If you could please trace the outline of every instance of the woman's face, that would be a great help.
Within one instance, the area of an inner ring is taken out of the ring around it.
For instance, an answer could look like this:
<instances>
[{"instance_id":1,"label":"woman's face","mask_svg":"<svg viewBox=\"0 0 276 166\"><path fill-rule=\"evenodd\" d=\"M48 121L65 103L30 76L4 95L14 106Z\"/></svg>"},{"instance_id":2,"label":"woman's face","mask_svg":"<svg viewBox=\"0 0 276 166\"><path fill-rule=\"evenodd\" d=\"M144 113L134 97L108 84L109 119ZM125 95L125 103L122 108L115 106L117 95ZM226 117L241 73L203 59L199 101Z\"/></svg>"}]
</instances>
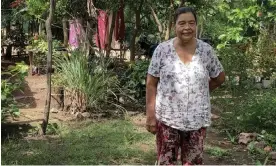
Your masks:
<instances>
[{"instance_id":1,"label":"woman's face","mask_svg":"<svg viewBox=\"0 0 276 166\"><path fill-rule=\"evenodd\" d=\"M190 41L190 40L196 36L196 21L194 15L190 12L186 13L184 13L179 15L176 21L175 29L176 35L181 41L186 42Z\"/></svg>"}]
</instances>

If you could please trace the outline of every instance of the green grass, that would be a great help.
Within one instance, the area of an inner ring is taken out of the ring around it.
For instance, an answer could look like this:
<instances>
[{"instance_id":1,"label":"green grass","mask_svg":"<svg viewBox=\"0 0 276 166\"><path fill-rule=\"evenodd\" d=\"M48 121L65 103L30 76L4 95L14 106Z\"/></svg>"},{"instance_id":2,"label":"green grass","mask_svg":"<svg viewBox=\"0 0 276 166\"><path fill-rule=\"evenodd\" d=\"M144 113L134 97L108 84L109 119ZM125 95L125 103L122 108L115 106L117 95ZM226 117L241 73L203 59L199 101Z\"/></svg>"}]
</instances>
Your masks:
<instances>
[{"instance_id":1,"label":"green grass","mask_svg":"<svg viewBox=\"0 0 276 166\"><path fill-rule=\"evenodd\" d=\"M75 127L66 126L61 128L60 134L55 138L44 140L11 140L3 142L1 147L2 153L1 152L2 164L7 165L15 164L20 165L62 165L66 164L79 165L92 165L101 164L105 165L110 164L154 164L155 160L154 136L135 127L130 121L122 120L114 120L110 121L97 123L88 123Z\"/></svg>"},{"instance_id":2,"label":"green grass","mask_svg":"<svg viewBox=\"0 0 276 166\"><path fill-rule=\"evenodd\" d=\"M229 154L228 150L226 150L216 146L206 146L205 149L206 153L207 153L211 156L217 157L220 158L224 157L229 155Z\"/></svg>"}]
</instances>

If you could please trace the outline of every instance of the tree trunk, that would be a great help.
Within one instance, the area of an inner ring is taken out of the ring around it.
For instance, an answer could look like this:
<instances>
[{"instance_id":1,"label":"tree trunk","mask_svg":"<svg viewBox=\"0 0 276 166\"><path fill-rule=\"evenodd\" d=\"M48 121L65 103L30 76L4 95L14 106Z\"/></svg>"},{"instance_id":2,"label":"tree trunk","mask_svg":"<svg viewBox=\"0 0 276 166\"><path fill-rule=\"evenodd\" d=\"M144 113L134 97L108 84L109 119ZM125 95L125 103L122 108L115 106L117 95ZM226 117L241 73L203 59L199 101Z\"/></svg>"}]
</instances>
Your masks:
<instances>
[{"instance_id":1,"label":"tree trunk","mask_svg":"<svg viewBox=\"0 0 276 166\"><path fill-rule=\"evenodd\" d=\"M39 33L38 31L39 35L40 35L44 34L43 29L44 31L44 22L41 20L40 19L39 26Z\"/></svg>"},{"instance_id":2,"label":"tree trunk","mask_svg":"<svg viewBox=\"0 0 276 166\"><path fill-rule=\"evenodd\" d=\"M62 19L63 31L63 38L64 36L63 40L64 38L63 43L64 47L67 47L68 45L68 38L69 40L68 33L68 28L67 24L68 26L67 21L68 21L65 17Z\"/></svg>"},{"instance_id":3,"label":"tree trunk","mask_svg":"<svg viewBox=\"0 0 276 166\"><path fill-rule=\"evenodd\" d=\"M159 19L158 18L156 13L152 7L152 6L149 5L149 6L151 10L152 15L154 19L154 21L157 25L158 26L159 34L161 36L159 36L161 40L162 33L163 31L163 27Z\"/></svg>"},{"instance_id":4,"label":"tree trunk","mask_svg":"<svg viewBox=\"0 0 276 166\"><path fill-rule=\"evenodd\" d=\"M52 63L52 37L51 24L53 19L53 15L55 6L55 0L50 0L50 10L49 15L46 21L46 27L48 46L47 64L47 93L45 106L43 123L42 125L42 129L44 136L46 133L46 131L48 123L50 110L51 98L51 81Z\"/></svg>"},{"instance_id":5,"label":"tree trunk","mask_svg":"<svg viewBox=\"0 0 276 166\"><path fill-rule=\"evenodd\" d=\"M93 46L94 39L93 37L96 31L97 34L97 9L95 8L93 0L87 0L87 9L89 17L88 16L87 27L87 37L89 44L89 56L93 57L95 55L95 51L92 46Z\"/></svg>"},{"instance_id":6,"label":"tree trunk","mask_svg":"<svg viewBox=\"0 0 276 166\"><path fill-rule=\"evenodd\" d=\"M10 43L7 47L6 52L4 59L7 60L11 60L12 58L12 46ZM6 30L6 34L7 38L9 38L11 31L10 21L8 22L7 23Z\"/></svg>"},{"instance_id":7,"label":"tree trunk","mask_svg":"<svg viewBox=\"0 0 276 166\"><path fill-rule=\"evenodd\" d=\"M113 11L112 14L112 20L109 34L108 38L108 42L106 56L108 59L110 55L111 47L112 39L115 26L116 15L116 11Z\"/></svg>"},{"instance_id":8,"label":"tree trunk","mask_svg":"<svg viewBox=\"0 0 276 166\"><path fill-rule=\"evenodd\" d=\"M170 0L169 15L169 19L168 20L166 33L165 38L165 40L168 40L170 36L172 24L172 20L173 8L173 0Z\"/></svg>"},{"instance_id":9,"label":"tree trunk","mask_svg":"<svg viewBox=\"0 0 276 166\"><path fill-rule=\"evenodd\" d=\"M95 54L95 50L93 48L93 41L94 43L93 39L94 41L93 35L94 37L94 32L96 32L96 27L94 26L97 26L96 21L95 19L91 18L87 21L87 35L88 43L89 51L89 55L94 56Z\"/></svg>"},{"instance_id":10,"label":"tree trunk","mask_svg":"<svg viewBox=\"0 0 276 166\"><path fill-rule=\"evenodd\" d=\"M139 6L139 8L135 10L135 14L136 18L135 27L133 31L133 35L131 41L130 56L130 61L134 61L135 59L135 49L136 39L137 35L140 30L141 27L140 26L141 19L140 16L142 8L142 7L144 0L141 0Z\"/></svg>"}]
</instances>

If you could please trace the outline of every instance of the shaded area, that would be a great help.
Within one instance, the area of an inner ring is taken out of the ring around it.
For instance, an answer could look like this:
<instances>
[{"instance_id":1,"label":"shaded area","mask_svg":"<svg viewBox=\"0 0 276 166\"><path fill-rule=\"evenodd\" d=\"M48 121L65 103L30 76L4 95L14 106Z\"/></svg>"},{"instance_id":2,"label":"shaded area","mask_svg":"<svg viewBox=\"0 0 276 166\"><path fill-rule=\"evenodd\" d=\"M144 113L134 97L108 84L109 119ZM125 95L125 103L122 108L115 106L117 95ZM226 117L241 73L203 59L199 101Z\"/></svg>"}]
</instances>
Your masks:
<instances>
[{"instance_id":1,"label":"shaded area","mask_svg":"<svg viewBox=\"0 0 276 166\"><path fill-rule=\"evenodd\" d=\"M1 142L2 142L8 139L21 139L26 136L28 135L29 131L35 128L34 126L30 125L30 122L34 122L32 121L27 121L29 122L15 123L1 123Z\"/></svg>"},{"instance_id":2,"label":"shaded area","mask_svg":"<svg viewBox=\"0 0 276 166\"><path fill-rule=\"evenodd\" d=\"M23 86L24 88L21 90L14 92L13 95L15 99L18 104L17 103L19 109L20 108L36 108L37 104L36 103L36 99L34 98L34 94L36 94L36 92L32 92L30 87L29 86L27 82L25 82Z\"/></svg>"}]
</instances>

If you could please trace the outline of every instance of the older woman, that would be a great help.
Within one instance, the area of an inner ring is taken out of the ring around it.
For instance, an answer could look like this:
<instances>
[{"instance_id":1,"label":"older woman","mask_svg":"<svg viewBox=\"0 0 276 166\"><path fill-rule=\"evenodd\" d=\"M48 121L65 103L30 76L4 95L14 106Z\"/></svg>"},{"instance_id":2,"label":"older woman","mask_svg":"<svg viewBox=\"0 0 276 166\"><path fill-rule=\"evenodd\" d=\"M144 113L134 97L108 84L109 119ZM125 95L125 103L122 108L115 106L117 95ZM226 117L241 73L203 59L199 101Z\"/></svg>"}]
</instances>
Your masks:
<instances>
[{"instance_id":1,"label":"older woman","mask_svg":"<svg viewBox=\"0 0 276 166\"><path fill-rule=\"evenodd\" d=\"M181 149L181 156L182 164L202 164L203 160L202 156L203 152L203 142L205 137L206 127L210 126L211 122L211 117L210 92L221 85L224 81L225 77L222 66L215 54L213 48L208 44L195 38L197 23L197 18L193 9L188 7L178 8L175 17L175 27L176 37L172 39L159 44L154 53L148 71L146 97L147 102L146 107L147 118L146 127L149 132L156 134L158 157L158 163L162 165L172 164L176 164L179 148Z\"/></svg>"}]
</instances>

